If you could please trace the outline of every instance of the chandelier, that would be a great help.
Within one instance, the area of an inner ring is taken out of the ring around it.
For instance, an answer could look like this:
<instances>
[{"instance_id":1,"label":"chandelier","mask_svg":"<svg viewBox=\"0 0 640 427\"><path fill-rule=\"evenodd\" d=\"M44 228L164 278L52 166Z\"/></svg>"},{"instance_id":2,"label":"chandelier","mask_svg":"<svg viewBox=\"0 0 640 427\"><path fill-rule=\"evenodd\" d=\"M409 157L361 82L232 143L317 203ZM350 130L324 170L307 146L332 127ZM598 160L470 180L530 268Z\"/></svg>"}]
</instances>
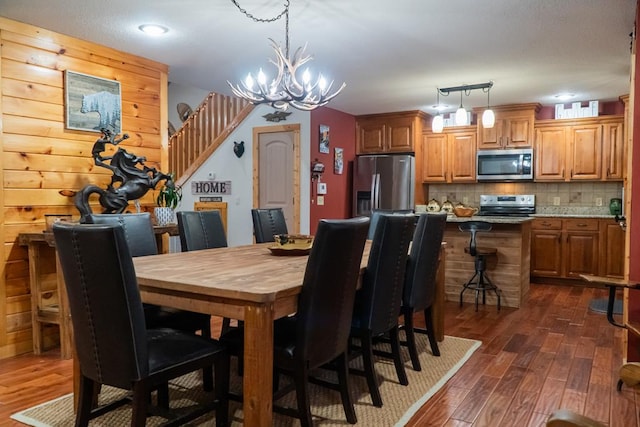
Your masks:
<instances>
[{"instance_id":1,"label":"chandelier","mask_svg":"<svg viewBox=\"0 0 640 427\"><path fill-rule=\"evenodd\" d=\"M289 54L289 8L290 0L285 0L285 9L274 18L266 19L257 18L241 8L236 0L230 0L242 13L256 22L273 22L285 15L285 50L272 39L269 39L276 54L276 59L269 60L277 69L277 75L269 82L266 75L260 67L255 79L250 72L243 82L235 85L228 81L227 82L236 96L247 100L253 104L268 104L277 109L286 110L289 105L299 110L308 111L325 105L342 91L347 84L343 83L336 91L331 92L333 81L328 83L322 74L318 74L317 79L313 83L311 73L307 67L299 76L299 68L314 58L306 53L306 45L297 49L291 58Z\"/></svg>"}]
</instances>

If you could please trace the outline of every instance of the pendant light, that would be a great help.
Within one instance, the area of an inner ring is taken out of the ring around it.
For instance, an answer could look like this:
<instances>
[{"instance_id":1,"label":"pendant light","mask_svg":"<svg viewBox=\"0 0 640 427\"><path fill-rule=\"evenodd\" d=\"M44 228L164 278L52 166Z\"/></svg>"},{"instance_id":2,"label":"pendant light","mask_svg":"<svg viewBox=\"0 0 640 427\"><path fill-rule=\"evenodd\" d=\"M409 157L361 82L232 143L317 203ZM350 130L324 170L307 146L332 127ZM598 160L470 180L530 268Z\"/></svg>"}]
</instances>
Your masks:
<instances>
[{"instance_id":1,"label":"pendant light","mask_svg":"<svg viewBox=\"0 0 640 427\"><path fill-rule=\"evenodd\" d=\"M437 92L437 103L436 108L438 112L438 114L432 118L432 132L435 133L440 133L443 131L444 125L444 121L443 116L440 109L439 95L440 93L438 89Z\"/></svg>"},{"instance_id":2,"label":"pendant light","mask_svg":"<svg viewBox=\"0 0 640 427\"><path fill-rule=\"evenodd\" d=\"M447 96L453 92L460 92L460 105L455 114L455 124L459 126L468 125L468 114L463 105L463 91L468 97L472 90L481 89L487 92L487 108L484 113L482 119L483 126L486 128L492 128L495 123L495 117L494 113L490 108L489 91L493 85L493 81L488 81L490 82L443 88L438 88L438 93Z\"/></svg>"},{"instance_id":3,"label":"pendant light","mask_svg":"<svg viewBox=\"0 0 640 427\"><path fill-rule=\"evenodd\" d=\"M482 126L486 129L493 128L495 123L495 115L493 111L490 107L490 100L489 95L491 87L490 87L488 88L487 89L487 109L483 112L482 119Z\"/></svg>"},{"instance_id":4,"label":"pendant light","mask_svg":"<svg viewBox=\"0 0 640 427\"><path fill-rule=\"evenodd\" d=\"M455 121L456 125L461 126L467 124L467 112L463 106L462 101L462 97L463 91L460 91L461 100L460 105L460 106L457 110L455 116Z\"/></svg>"}]
</instances>

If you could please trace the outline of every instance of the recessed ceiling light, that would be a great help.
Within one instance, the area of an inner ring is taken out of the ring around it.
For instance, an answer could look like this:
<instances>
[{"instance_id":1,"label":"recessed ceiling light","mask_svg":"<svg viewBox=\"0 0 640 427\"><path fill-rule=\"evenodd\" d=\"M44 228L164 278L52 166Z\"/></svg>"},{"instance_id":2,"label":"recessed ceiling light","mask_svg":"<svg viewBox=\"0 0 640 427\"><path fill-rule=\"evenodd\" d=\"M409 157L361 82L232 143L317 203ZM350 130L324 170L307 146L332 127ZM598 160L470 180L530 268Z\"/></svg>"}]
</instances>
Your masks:
<instances>
[{"instance_id":1,"label":"recessed ceiling light","mask_svg":"<svg viewBox=\"0 0 640 427\"><path fill-rule=\"evenodd\" d=\"M152 24L145 24L139 26L138 29L146 34L150 35L155 36L161 35L166 33L170 30L168 28L160 25Z\"/></svg>"},{"instance_id":2,"label":"recessed ceiling light","mask_svg":"<svg viewBox=\"0 0 640 427\"><path fill-rule=\"evenodd\" d=\"M432 104L431 109L438 111L444 111L450 108L450 106L446 104L439 104L437 105L433 105Z\"/></svg>"},{"instance_id":3,"label":"recessed ceiling light","mask_svg":"<svg viewBox=\"0 0 640 427\"><path fill-rule=\"evenodd\" d=\"M555 95L556 96L554 97L560 100L568 100L574 98L576 95L573 93L562 93Z\"/></svg>"}]
</instances>

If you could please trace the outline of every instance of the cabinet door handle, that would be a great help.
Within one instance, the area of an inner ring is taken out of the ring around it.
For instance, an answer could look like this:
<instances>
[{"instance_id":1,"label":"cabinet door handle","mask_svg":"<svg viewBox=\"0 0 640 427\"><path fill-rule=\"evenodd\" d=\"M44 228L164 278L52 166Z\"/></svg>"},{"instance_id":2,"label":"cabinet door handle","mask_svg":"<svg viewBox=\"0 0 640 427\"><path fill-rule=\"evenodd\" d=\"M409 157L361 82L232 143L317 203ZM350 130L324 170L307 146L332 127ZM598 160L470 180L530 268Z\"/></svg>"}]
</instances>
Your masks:
<instances>
[{"instance_id":1,"label":"cabinet door handle","mask_svg":"<svg viewBox=\"0 0 640 427\"><path fill-rule=\"evenodd\" d=\"M606 176L609 177L611 176L610 169L608 166L606 173Z\"/></svg>"},{"instance_id":2,"label":"cabinet door handle","mask_svg":"<svg viewBox=\"0 0 640 427\"><path fill-rule=\"evenodd\" d=\"M561 175L563 179L565 176L565 170L563 167Z\"/></svg>"},{"instance_id":3,"label":"cabinet door handle","mask_svg":"<svg viewBox=\"0 0 640 427\"><path fill-rule=\"evenodd\" d=\"M579 227L586 227L589 225L584 223L580 223L576 225Z\"/></svg>"},{"instance_id":4,"label":"cabinet door handle","mask_svg":"<svg viewBox=\"0 0 640 427\"><path fill-rule=\"evenodd\" d=\"M571 169L570 172L570 176L572 179L573 175L573 169Z\"/></svg>"},{"instance_id":5,"label":"cabinet door handle","mask_svg":"<svg viewBox=\"0 0 640 427\"><path fill-rule=\"evenodd\" d=\"M551 223L545 222L543 222L542 225L545 226L551 226Z\"/></svg>"}]
</instances>

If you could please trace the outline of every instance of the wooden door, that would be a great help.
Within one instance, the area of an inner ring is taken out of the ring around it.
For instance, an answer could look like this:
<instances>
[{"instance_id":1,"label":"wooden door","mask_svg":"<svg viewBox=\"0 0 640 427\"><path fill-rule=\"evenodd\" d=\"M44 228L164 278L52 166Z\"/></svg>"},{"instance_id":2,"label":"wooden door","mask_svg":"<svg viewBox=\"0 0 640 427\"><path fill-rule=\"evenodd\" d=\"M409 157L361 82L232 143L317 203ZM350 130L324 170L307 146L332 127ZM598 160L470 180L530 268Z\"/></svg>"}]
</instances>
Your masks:
<instances>
[{"instance_id":1,"label":"wooden door","mask_svg":"<svg viewBox=\"0 0 640 427\"><path fill-rule=\"evenodd\" d=\"M534 164L535 162L535 171L534 175L536 181L565 181L565 174L566 128L562 126L538 128L536 132Z\"/></svg>"},{"instance_id":2,"label":"wooden door","mask_svg":"<svg viewBox=\"0 0 640 427\"><path fill-rule=\"evenodd\" d=\"M602 174L604 180L623 180L624 144L623 123L611 123L603 125L602 165L603 169Z\"/></svg>"},{"instance_id":3,"label":"wooden door","mask_svg":"<svg viewBox=\"0 0 640 427\"><path fill-rule=\"evenodd\" d=\"M612 220L600 220L600 226L603 231L604 241L600 255L601 270L600 274L604 276L622 278L624 277L625 241L625 233L618 223Z\"/></svg>"},{"instance_id":4,"label":"wooden door","mask_svg":"<svg viewBox=\"0 0 640 427\"><path fill-rule=\"evenodd\" d=\"M531 276L554 277L560 277L562 274L562 262L561 250L562 244L562 232L559 228L555 230L532 230L531 239Z\"/></svg>"},{"instance_id":5,"label":"wooden door","mask_svg":"<svg viewBox=\"0 0 640 427\"><path fill-rule=\"evenodd\" d=\"M533 122L529 116L523 116L521 117L517 116L508 119L506 123L506 139L505 143L506 147L511 148L532 147L531 135L532 133Z\"/></svg>"},{"instance_id":6,"label":"wooden door","mask_svg":"<svg viewBox=\"0 0 640 427\"><path fill-rule=\"evenodd\" d=\"M422 142L422 176L423 182L442 183L447 182L448 153L447 152L447 134L442 133L438 134L433 134L429 133L423 135Z\"/></svg>"},{"instance_id":7,"label":"wooden door","mask_svg":"<svg viewBox=\"0 0 640 427\"><path fill-rule=\"evenodd\" d=\"M598 275L598 232L585 232L567 231L566 235L564 255L565 267L564 275L568 278L580 278L580 274L589 274Z\"/></svg>"},{"instance_id":8,"label":"wooden door","mask_svg":"<svg viewBox=\"0 0 640 427\"><path fill-rule=\"evenodd\" d=\"M602 162L602 126L597 124L596 125L574 126L570 128L569 146L570 152L569 156L570 168L570 176L571 180L599 180L602 176L601 170Z\"/></svg>"},{"instance_id":9,"label":"wooden door","mask_svg":"<svg viewBox=\"0 0 640 427\"><path fill-rule=\"evenodd\" d=\"M385 149L385 139L386 127L384 123L381 119L370 119L368 120L362 120L357 122L357 154L363 154L382 153Z\"/></svg>"},{"instance_id":10,"label":"wooden door","mask_svg":"<svg viewBox=\"0 0 640 427\"><path fill-rule=\"evenodd\" d=\"M451 182L476 182L476 132L465 132L461 133L453 133L449 135L448 145L450 178Z\"/></svg>"},{"instance_id":11,"label":"wooden door","mask_svg":"<svg viewBox=\"0 0 640 427\"><path fill-rule=\"evenodd\" d=\"M495 123L492 128L484 128L480 119L479 121L479 128L477 144L477 149L497 149L502 148L501 142L503 137L503 131L505 124L503 119L496 117Z\"/></svg>"},{"instance_id":12,"label":"wooden door","mask_svg":"<svg viewBox=\"0 0 640 427\"><path fill-rule=\"evenodd\" d=\"M300 227L300 189L299 166L300 125L278 125L258 128L254 128L254 208L283 208L288 229L293 233L298 232Z\"/></svg>"},{"instance_id":13,"label":"wooden door","mask_svg":"<svg viewBox=\"0 0 640 427\"><path fill-rule=\"evenodd\" d=\"M386 131L386 151L391 152L409 153L414 151L413 138L415 130L415 120L411 117L402 117L388 120Z\"/></svg>"},{"instance_id":14,"label":"wooden door","mask_svg":"<svg viewBox=\"0 0 640 427\"><path fill-rule=\"evenodd\" d=\"M565 246L563 250L564 266L564 276L568 278L579 278L579 274L590 274L597 275L599 270L599 221L595 219L572 218L563 220L563 227L566 233L565 242Z\"/></svg>"}]
</instances>

